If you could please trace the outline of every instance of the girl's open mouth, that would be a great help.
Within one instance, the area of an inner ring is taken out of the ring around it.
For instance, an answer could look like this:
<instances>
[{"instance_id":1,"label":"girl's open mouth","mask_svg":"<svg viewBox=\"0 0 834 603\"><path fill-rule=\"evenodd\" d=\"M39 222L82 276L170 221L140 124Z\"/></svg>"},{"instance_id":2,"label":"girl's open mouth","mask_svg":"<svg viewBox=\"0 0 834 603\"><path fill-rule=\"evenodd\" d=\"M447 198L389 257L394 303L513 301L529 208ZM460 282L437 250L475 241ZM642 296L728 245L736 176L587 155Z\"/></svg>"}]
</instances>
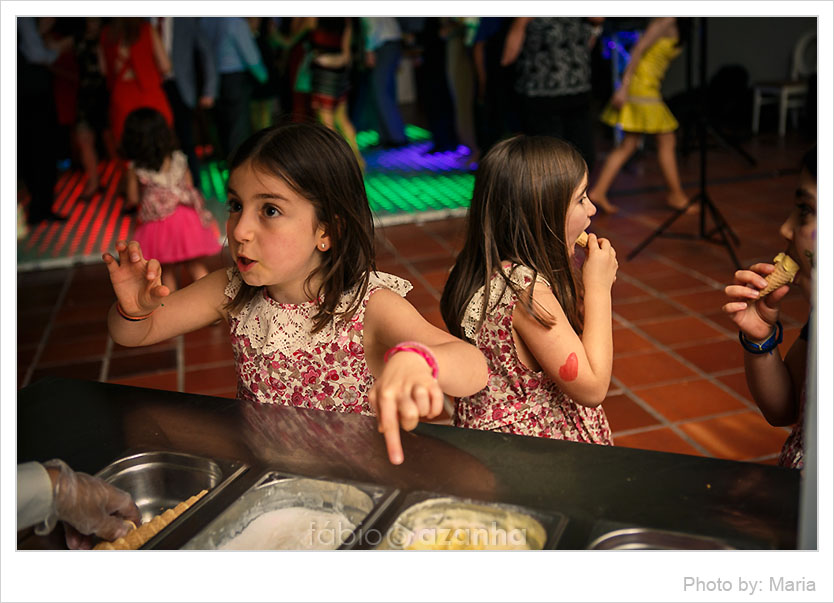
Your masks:
<instances>
[{"instance_id":1,"label":"girl's open mouth","mask_svg":"<svg viewBox=\"0 0 834 603\"><path fill-rule=\"evenodd\" d=\"M245 272L251 269L256 263L255 261L248 258L244 256L239 256L236 263L238 267L241 272Z\"/></svg>"}]
</instances>

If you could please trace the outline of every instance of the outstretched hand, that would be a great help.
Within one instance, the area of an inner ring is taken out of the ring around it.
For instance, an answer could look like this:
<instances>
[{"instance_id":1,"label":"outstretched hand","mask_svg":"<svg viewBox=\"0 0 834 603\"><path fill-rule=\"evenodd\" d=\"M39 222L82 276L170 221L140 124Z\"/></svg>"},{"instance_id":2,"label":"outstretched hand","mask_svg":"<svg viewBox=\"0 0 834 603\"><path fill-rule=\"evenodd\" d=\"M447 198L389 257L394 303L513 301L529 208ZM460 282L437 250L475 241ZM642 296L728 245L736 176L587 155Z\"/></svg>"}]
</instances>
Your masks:
<instances>
[{"instance_id":1,"label":"outstretched hand","mask_svg":"<svg viewBox=\"0 0 834 603\"><path fill-rule=\"evenodd\" d=\"M112 285L122 309L126 314L138 316L145 315L153 311L162 303L162 299L170 294L170 290L167 286L163 285L161 280L162 272L160 262L155 259L147 260L143 257L139 243L135 241L128 243L124 241L118 241L115 246L118 253L118 261L109 253L102 254L103 260L107 266Z\"/></svg>"},{"instance_id":2,"label":"outstretched hand","mask_svg":"<svg viewBox=\"0 0 834 603\"><path fill-rule=\"evenodd\" d=\"M404 459L400 434L400 427L407 431L413 430L417 425L421 417L433 418L439 415L443 408L443 393L425 360L417 354L405 351L401 351L393 355L387 363L380 377L374 384L369 393L369 401L378 419L378 430L384 435L390 463L400 465Z\"/></svg>"},{"instance_id":3,"label":"outstretched hand","mask_svg":"<svg viewBox=\"0 0 834 603\"><path fill-rule=\"evenodd\" d=\"M789 291L789 286L785 285L777 289L762 299L758 299L760 291L766 287L767 283L764 277L771 273L775 270L775 266L768 263L756 263L746 270L740 270L735 273L734 283L725 287L725 293L730 300L721 308L748 338L754 340L764 340L770 335L780 313L779 304Z\"/></svg>"}]
</instances>

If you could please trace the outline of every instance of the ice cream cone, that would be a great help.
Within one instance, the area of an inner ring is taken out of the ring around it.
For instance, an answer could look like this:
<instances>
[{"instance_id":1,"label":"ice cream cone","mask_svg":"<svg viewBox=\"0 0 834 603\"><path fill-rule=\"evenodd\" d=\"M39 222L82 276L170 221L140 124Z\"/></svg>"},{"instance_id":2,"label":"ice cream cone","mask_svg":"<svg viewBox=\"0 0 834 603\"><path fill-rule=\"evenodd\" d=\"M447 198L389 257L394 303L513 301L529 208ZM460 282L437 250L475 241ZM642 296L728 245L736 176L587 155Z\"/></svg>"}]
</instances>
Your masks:
<instances>
[{"instance_id":1,"label":"ice cream cone","mask_svg":"<svg viewBox=\"0 0 834 603\"><path fill-rule=\"evenodd\" d=\"M775 270L769 275L764 278L768 284L759 294L759 299L763 298L780 287L792 282L800 267L791 257L784 253L780 253L774 258Z\"/></svg>"},{"instance_id":2,"label":"ice cream cone","mask_svg":"<svg viewBox=\"0 0 834 603\"><path fill-rule=\"evenodd\" d=\"M588 233L583 231L578 237L575 243L582 247L587 247L588 241Z\"/></svg>"},{"instance_id":3,"label":"ice cream cone","mask_svg":"<svg viewBox=\"0 0 834 603\"><path fill-rule=\"evenodd\" d=\"M93 549L98 550L137 550L205 495L208 490L203 490L199 493L191 497L186 501L178 503L174 508L168 509L161 514L154 517L149 521L130 531L124 538L120 538L112 542L104 541L97 544Z\"/></svg>"}]
</instances>

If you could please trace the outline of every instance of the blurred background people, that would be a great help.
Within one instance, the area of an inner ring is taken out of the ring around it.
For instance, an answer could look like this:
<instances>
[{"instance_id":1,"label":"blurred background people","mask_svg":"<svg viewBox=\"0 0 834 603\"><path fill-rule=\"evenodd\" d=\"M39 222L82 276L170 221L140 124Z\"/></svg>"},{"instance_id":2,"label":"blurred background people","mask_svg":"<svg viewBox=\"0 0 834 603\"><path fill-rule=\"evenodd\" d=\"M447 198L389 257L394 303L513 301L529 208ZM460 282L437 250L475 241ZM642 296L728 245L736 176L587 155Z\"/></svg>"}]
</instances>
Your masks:
<instances>
[{"instance_id":1,"label":"blurred background people","mask_svg":"<svg viewBox=\"0 0 834 603\"><path fill-rule=\"evenodd\" d=\"M58 221L67 219L53 212L54 192L57 176L57 152L58 128L53 89L53 78L50 67L62 53L72 46L72 38L68 36L58 41L45 42L42 34L54 25L54 18L17 17L17 71L18 75L17 96L17 132L18 172L30 195L27 222L31 227L45 221Z\"/></svg>"},{"instance_id":2,"label":"blurred background people","mask_svg":"<svg viewBox=\"0 0 834 603\"><path fill-rule=\"evenodd\" d=\"M219 78L219 87L215 99L215 116L222 157L226 158L241 142L251 134L250 107L255 81L262 84L268 80L268 73L246 18L240 17L203 17L201 21L201 27L214 53L216 68Z\"/></svg>"},{"instance_id":3,"label":"blurred background people","mask_svg":"<svg viewBox=\"0 0 834 603\"><path fill-rule=\"evenodd\" d=\"M195 17L156 17L151 20L159 32L163 47L170 60L170 70L163 74L163 87L173 113L173 125L182 150L187 156L190 171L195 182L199 182L200 162L195 150L194 113L197 107L208 110L214 106L215 92L217 88L217 73L211 46L206 38L200 34L199 19Z\"/></svg>"},{"instance_id":4,"label":"blurred background people","mask_svg":"<svg viewBox=\"0 0 834 603\"><path fill-rule=\"evenodd\" d=\"M170 104L162 87L162 78L171 71L171 63L158 33L147 20L140 18L127 18L117 17L102 29L100 44L103 70L107 81L110 94L110 121L116 141L120 142L125 119L130 112L139 107L151 107L163 114L170 127L174 120Z\"/></svg>"}]
</instances>

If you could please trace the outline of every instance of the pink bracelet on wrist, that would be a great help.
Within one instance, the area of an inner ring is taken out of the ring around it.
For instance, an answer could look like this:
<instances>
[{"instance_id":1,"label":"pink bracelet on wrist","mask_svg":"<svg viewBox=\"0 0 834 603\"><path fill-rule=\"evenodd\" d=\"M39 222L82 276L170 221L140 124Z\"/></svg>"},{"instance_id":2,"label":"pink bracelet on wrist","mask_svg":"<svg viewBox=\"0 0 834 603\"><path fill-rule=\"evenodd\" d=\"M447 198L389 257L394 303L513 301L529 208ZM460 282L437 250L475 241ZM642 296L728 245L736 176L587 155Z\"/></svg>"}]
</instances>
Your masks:
<instances>
[{"instance_id":1,"label":"pink bracelet on wrist","mask_svg":"<svg viewBox=\"0 0 834 603\"><path fill-rule=\"evenodd\" d=\"M437 379L439 371L439 367L436 358L430 348L420 343L411 341L402 342L390 348L384 355L384 362L388 362L389 358L397 352L406 351L417 353L425 360L431 369L432 373L432 378Z\"/></svg>"}]
</instances>

